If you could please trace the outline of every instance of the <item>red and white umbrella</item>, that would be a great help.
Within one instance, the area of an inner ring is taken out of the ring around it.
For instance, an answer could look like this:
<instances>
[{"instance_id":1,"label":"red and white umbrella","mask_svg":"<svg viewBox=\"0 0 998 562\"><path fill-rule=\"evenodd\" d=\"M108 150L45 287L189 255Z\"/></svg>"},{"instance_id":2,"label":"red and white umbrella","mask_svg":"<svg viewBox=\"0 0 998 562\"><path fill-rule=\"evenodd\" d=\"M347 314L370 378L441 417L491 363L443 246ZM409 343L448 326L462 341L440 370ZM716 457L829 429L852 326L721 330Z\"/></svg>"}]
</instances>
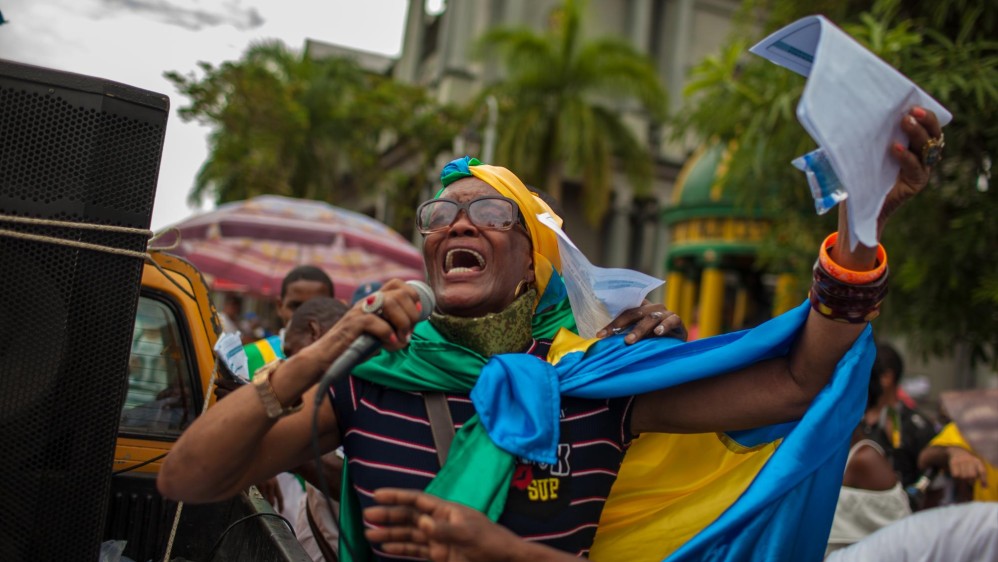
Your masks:
<instances>
[{"instance_id":1,"label":"red and white umbrella","mask_svg":"<svg viewBox=\"0 0 998 562\"><path fill-rule=\"evenodd\" d=\"M322 202L271 195L262 195L243 201L224 204L214 210L191 217L171 227L179 231L179 246L169 251L188 260L198 267L215 290L232 290L270 297L279 296L282 279L295 265L314 265L326 272L333 280L337 297L348 301L357 287L368 282L400 278L404 280L424 279L422 252L399 233L371 217ZM156 245L168 245L176 241L176 233L166 232Z\"/></svg>"}]
</instances>

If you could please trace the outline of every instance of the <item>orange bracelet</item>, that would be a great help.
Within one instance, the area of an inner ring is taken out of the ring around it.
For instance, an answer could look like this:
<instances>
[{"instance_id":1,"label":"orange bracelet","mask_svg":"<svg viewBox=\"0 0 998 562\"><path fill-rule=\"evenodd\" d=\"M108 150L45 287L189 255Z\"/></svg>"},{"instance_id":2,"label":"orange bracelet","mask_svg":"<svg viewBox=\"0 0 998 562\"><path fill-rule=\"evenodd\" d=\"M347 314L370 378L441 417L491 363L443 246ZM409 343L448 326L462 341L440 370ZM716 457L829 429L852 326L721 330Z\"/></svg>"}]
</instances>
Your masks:
<instances>
[{"instance_id":1,"label":"orange bracelet","mask_svg":"<svg viewBox=\"0 0 998 562\"><path fill-rule=\"evenodd\" d=\"M844 268L832 260L828 253L828 249L834 246L837 240L838 232L832 232L820 246L819 255L819 261L821 265L830 276L841 282L853 285L863 285L874 282L882 276L887 268L887 258L886 251L882 244L878 244L876 257L877 263L874 269L866 271L855 271Z\"/></svg>"}]
</instances>

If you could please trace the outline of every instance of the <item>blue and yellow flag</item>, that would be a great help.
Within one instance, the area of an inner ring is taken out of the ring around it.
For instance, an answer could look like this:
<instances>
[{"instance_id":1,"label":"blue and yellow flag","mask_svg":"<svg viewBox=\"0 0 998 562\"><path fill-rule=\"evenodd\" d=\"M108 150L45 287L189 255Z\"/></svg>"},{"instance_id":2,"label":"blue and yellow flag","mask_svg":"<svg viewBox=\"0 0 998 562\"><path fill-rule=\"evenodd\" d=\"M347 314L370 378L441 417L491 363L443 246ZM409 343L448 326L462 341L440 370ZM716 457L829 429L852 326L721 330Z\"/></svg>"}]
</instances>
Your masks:
<instances>
[{"instance_id":1,"label":"blue and yellow flag","mask_svg":"<svg viewBox=\"0 0 998 562\"><path fill-rule=\"evenodd\" d=\"M861 416L875 351L869 326L837 365L833 378L799 421L721 435L648 435L640 437L628 454L601 520L591 558L595 560L821 560L841 483L850 437ZM788 354L810 310L806 303L754 329L686 343L652 340L625 347L618 337L589 342L566 332L559 334L552 351L554 366L520 354L494 356L485 367L471 395L487 434L498 447L517 456L550 463L558 440L557 419L561 394L589 398L635 395L729 372L765 359Z\"/></svg>"}]
</instances>

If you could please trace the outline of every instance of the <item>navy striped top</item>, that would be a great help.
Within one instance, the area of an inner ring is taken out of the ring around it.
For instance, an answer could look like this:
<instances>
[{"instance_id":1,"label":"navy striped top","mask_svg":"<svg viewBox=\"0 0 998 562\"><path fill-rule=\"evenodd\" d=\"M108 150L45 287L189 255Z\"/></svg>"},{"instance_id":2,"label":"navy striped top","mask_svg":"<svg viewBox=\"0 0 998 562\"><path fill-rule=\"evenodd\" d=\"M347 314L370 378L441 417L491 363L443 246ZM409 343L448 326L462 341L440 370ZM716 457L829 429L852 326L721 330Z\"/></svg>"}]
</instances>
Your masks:
<instances>
[{"instance_id":1,"label":"navy striped top","mask_svg":"<svg viewBox=\"0 0 998 562\"><path fill-rule=\"evenodd\" d=\"M505 510L498 522L527 540L537 541L578 556L586 556L591 546L600 515L632 436L629 431L632 397L597 400L562 397L560 424L559 462L555 465L540 464L520 459L516 463ZM334 406L355 490L362 508L373 505L373 490L383 487L424 489L440 468L424 402L419 393L394 390L350 376L333 386ZM468 395L450 393L447 397L456 431L476 412ZM551 342L537 341L528 352L544 358ZM377 560L397 560L406 558L386 554L373 544Z\"/></svg>"}]
</instances>

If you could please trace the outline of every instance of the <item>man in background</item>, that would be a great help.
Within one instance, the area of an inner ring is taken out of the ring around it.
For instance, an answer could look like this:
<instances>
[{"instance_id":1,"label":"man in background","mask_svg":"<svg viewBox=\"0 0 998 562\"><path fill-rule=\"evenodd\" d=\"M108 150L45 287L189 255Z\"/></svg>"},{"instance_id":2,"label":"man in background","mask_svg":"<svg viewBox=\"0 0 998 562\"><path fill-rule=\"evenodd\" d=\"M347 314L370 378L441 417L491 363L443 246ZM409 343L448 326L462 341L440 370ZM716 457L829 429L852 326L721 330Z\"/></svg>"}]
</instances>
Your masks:
<instances>
[{"instance_id":1,"label":"man in background","mask_svg":"<svg viewBox=\"0 0 998 562\"><path fill-rule=\"evenodd\" d=\"M332 509L338 519L340 482L342 477L343 459L337 450L321 456L321 478L315 462L306 462L294 471L306 480L305 499L300 502L297 517L293 520L295 533L303 547L314 562L333 562L337 561L339 531ZM285 355L290 358L300 350L316 341L338 321L347 312L347 306L339 300L326 297L316 297L304 303L294 314L286 329L284 347ZM324 485L331 496L328 503L319 487Z\"/></svg>"},{"instance_id":2,"label":"man in background","mask_svg":"<svg viewBox=\"0 0 998 562\"><path fill-rule=\"evenodd\" d=\"M918 468L918 456L937 433L935 425L927 416L905 404L899 397L900 383L904 370L903 361L897 350L888 344L880 343L877 347L877 353L874 369L875 373L880 372L880 382L883 392L878 408L867 414L867 423L882 431L896 471L903 487L907 488L915 483L921 474Z\"/></svg>"},{"instance_id":3,"label":"man in background","mask_svg":"<svg viewBox=\"0 0 998 562\"><path fill-rule=\"evenodd\" d=\"M222 308L219 314L222 330L225 333L238 333L242 314L242 298L236 294L229 293L225 295L223 302Z\"/></svg>"},{"instance_id":4,"label":"man in background","mask_svg":"<svg viewBox=\"0 0 998 562\"><path fill-rule=\"evenodd\" d=\"M281 329L279 334L244 345L250 379L264 365L285 358L284 343L286 330L296 310L306 302L314 298L323 297L332 299L334 295L334 284L327 274L317 267L310 265L299 265L287 273L282 282L280 296L277 302L277 313L281 321ZM292 522L297 517L300 503L304 501L304 482L290 473L281 473L275 477L257 484L257 488L276 510Z\"/></svg>"},{"instance_id":5,"label":"man in background","mask_svg":"<svg viewBox=\"0 0 998 562\"><path fill-rule=\"evenodd\" d=\"M261 367L275 360L284 358L283 345L283 334L295 311L305 302L316 297L334 297L334 284L327 274L317 267L310 265L302 265L294 268L283 278L280 296L277 302L277 313L281 321L281 330L279 334L258 340L244 346L248 362L248 371L251 377Z\"/></svg>"},{"instance_id":6,"label":"man in background","mask_svg":"<svg viewBox=\"0 0 998 562\"><path fill-rule=\"evenodd\" d=\"M921 469L937 468L946 471L957 483L955 501L998 502L998 388L943 392L941 399L943 408L952 419L919 455L918 462Z\"/></svg>"}]
</instances>

